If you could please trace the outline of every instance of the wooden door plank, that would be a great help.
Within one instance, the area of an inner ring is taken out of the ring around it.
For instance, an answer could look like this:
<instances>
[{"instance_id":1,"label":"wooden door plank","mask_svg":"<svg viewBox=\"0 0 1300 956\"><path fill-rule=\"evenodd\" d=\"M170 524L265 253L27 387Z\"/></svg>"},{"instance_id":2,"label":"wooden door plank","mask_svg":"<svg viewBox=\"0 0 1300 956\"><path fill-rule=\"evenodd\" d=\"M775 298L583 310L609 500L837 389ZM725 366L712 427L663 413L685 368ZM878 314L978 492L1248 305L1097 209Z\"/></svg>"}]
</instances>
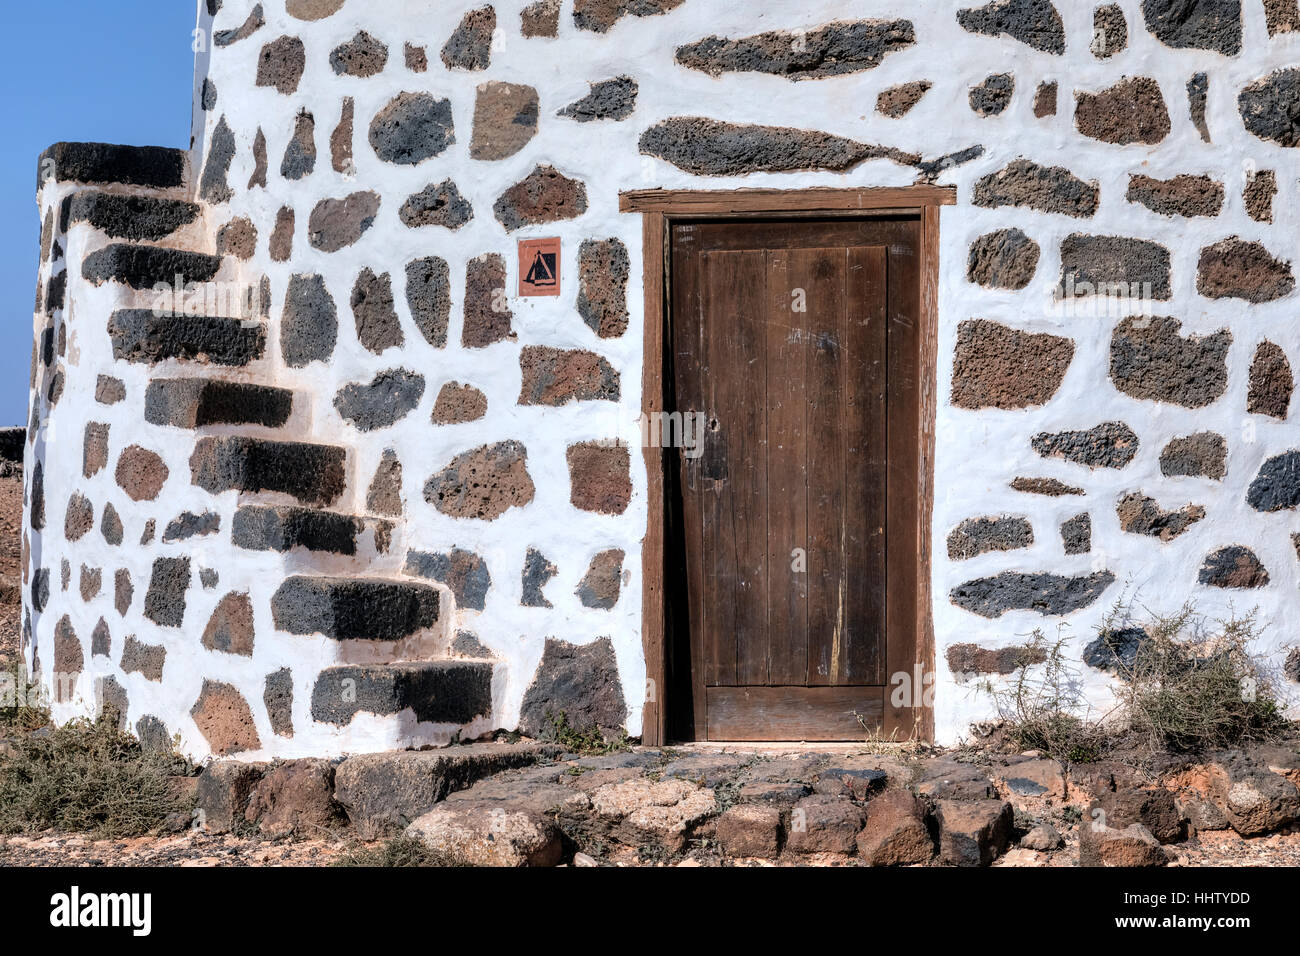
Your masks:
<instances>
[{"instance_id":1,"label":"wooden door plank","mask_svg":"<svg viewBox=\"0 0 1300 956\"><path fill-rule=\"evenodd\" d=\"M778 740L801 741L861 741L879 725L884 689L880 687L712 687L708 689L709 739L732 741Z\"/></svg>"},{"instance_id":2,"label":"wooden door plank","mask_svg":"<svg viewBox=\"0 0 1300 956\"><path fill-rule=\"evenodd\" d=\"M807 516L807 360L809 346L803 305L807 289L800 289L804 273L792 263L790 250L768 251L769 296L766 323L768 342L766 375L768 383L767 509L768 627L771 658L766 682L776 685L804 685L807 680L808 629Z\"/></svg>"},{"instance_id":3,"label":"wooden door plank","mask_svg":"<svg viewBox=\"0 0 1300 956\"><path fill-rule=\"evenodd\" d=\"M665 498L664 451L649 441L642 450L647 473L647 524L642 546L642 642L647 678L647 692L642 713L642 743L650 747L665 743L668 700L665 635L665 532L667 503ZM662 213L648 213L643 216L642 238L644 322L642 388L642 410L651 422L664 407L664 348L666 329L664 291L666 274L664 220Z\"/></svg>"},{"instance_id":4,"label":"wooden door plank","mask_svg":"<svg viewBox=\"0 0 1300 956\"><path fill-rule=\"evenodd\" d=\"M843 336L842 434L845 445L845 516L844 561L853 598L848 604L845 623L844 669L837 682L849 684L884 684L886 628L885 591L887 582L886 543L887 374L886 335L888 315L886 251L882 246L849 249Z\"/></svg>"}]
</instances>

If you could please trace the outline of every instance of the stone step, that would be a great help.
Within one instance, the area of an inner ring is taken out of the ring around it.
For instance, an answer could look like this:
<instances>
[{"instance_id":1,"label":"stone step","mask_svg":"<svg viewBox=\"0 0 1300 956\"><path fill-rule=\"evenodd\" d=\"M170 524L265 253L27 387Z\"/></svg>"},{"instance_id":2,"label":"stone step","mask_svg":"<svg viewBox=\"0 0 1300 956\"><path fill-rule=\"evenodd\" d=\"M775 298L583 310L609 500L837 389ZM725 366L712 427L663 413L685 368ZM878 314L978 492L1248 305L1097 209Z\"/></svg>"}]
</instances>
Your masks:
<instances>
[{"instance_id":1,"label":"stone step","mask_svg":"<svg viewBox=\"0 0 1300 956\"><path fill-rule=\"evenodd\" d=\"M329 505L344 491L346 450L342 447L300 442L289 442L243 436L210 436L199 439L190 460L192 483L213 494L234 490L244 492L282 492L308 505Z\"/></svg>"},{"instance_id":2,"label":"stone step","mask_svg":"<svg viewBox=\"0 0 1300 956\"><path fill-rule=\"evenodd\" d=\"M201 211L198 203L150 196L84 191L68 197L62 206L60 229L65 232L72 223L84 222L112 238L134 240L159 240L196 221Z\"/></svg>"},{"instance_id":3,"label":"stone step","mask_svg":"<svg viewBox=\"0 0 1300 956\"><path fill-rule=\"evenodd\" d=\"M492 666L490 662L441 660L380 665L350 665L327 668L320 673L312 694L311 713L315 721L343 726L349 724L359 711L387 717L411 709L417 721L461 725L491 714L492 699L491 688Z\"/></svg>"},{"instance_id":4,"label":"stone step","mask_svg":"<svg viewBox=\"0 0 1300 956\"><path fill-rule=\"evenodd\" d=\"M139 147L100 143L62 142L53 145L43 152L38 163L38 190L46 177L59 181L92 184L120 184L162 189L178 188L184 184L187 152L179 149L159 147Z\"/></svg>"},{"instance_id":5,"label":"stone step","mask_svg":"<svg viewBox=\"0 0 1300 956\"><path fill-rule=\"evenodd\" d=\"M171 359L193 361L225 366L244 366L264 356L266 340L266 326L250 321L216 316L160 315L149 309L129 309L114 312L107 326L115 358L135 363L150 364Z\"/></svg>"},{"instance_id":6,"label":"stone step","mask_svg":"<svg viewBox=\"0 0 1300 956\"><path fill-rule=\"evenodd\" d=\"M364 520L357 516L300 507L248 505L236 510L232 526L233 543L238 547L250 550L267 550L285 553L295 548L344 555L355 555L357 547L357 538L365 526Z\"/></svg>"},{"instance_id":7,"label":"stone step","mask_svg":"<svg viewBox=\"0 0 1300 956\"><path fill-rule=\"evenodd\" d=\"M292 411L293 393L287 389L253 384L196 378L153 379L146 390L145 417L151 424L184 428L195 428L213 425L259 425L273 428L284 426Z\"/></svg>"},{"instance_id":8,"label":"stone step","mask_svg":"<svg viewBox=\"0 0 1300 956\"><path fill-rule=\"evenodd\" d=\"M222 264L222 257L165 247L115 243L93 252L84 259L82 265L82 278L95 285L111 282L124 284L134 289L147 291L161 285L170 289L193 282L207 282L216 276Z\"/></svg>"},{"instance_id":9,"label":"stone step","mask_svg":"<svg viewBox=\"0 0 1300 956\"><path fill-rule=\"evenodd\" d=\"M391 641L406 638L437 623L440 615L440 591L435 587L403 581L367 578L316 576L296 576L285 579L272 598L272 615L276 629L295 635L321 634L335 640Z\"/></svg>"}]
</instances>

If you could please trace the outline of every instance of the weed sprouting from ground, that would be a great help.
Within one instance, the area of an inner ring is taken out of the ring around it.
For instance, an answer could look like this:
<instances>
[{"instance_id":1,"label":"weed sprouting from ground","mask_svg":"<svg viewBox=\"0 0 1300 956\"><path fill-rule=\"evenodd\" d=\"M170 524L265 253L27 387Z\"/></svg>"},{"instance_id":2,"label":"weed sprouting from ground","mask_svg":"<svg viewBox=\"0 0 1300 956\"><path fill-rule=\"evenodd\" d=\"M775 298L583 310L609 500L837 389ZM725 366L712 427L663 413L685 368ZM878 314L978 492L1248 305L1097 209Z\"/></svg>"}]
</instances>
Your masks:
<instances>
[{"instance_id":1,"label":"weed sprouting from ground","mask_svg":"<svg viewBox=\"0 0 1300 956\"><path fill-rule=\"evenodd\" d=\"M465 861L449 853L436 851L416 838L400 836L372 846L355 845L334 861L331 866L342 867L394 868L401 867L464 867L470 865Z\"/></svg>"},{"instance_id":2,"label":"weed sprouting from ground","mask_svg":"<svg viewBox=\"0 0 1300 956\"><path fill-rule=\"evenodd\" d=\"M615 738L607 738L599 728L578 729L570 725L567 715L563 712L558 713L548 712L546 716L547 726L542 736L546 741L557 743L567 751L585 756L601 756L630 750L631 742L625 731Z\"/></svg>"},{"instance_id":3,"label":"weed sprouting from ground","mask_svg":"<svg viewBox=\"0 0 1300 956\"><path fill-rule=\"evenodd\" d=\"M0 832L32 832L52 828L65 831L88 832L105 839L141 835L156 829L172 813L188 811L190 802L174 778L188 772L188 763L174 755L144 750L135 738L118 730L113 720L100 718L97 722L79 720L24 735L11 742L12 752L0 761Z\"/></svg>"}]
</instances>

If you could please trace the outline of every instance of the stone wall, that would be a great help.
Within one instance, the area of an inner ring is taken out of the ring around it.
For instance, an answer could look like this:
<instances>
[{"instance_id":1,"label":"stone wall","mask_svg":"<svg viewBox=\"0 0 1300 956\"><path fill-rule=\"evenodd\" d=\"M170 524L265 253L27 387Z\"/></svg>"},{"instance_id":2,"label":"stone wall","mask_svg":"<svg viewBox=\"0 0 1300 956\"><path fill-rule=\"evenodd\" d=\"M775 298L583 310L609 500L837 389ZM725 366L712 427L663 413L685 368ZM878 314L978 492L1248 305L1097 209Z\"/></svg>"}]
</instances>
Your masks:
<instances>
[{"instance_id":1,"label":"stone wall","mask_svg":"<svg viewBox=\"0 0 1300 956\"><path fill-rule=\"evenodd\" d=\"M1109 673L1082 663L1104 613L1123 595L1164 611L1192 599L1208 612L1257 607L1269 628L1259 651L1280 666L1292 642L1286 616L1296 611L1300 455L1291 416L1296 163L1300 28L1294 0L1088 3L1000 0L981 6L828 0L579 0L366 4L353 0L201 0L192 152L60 144L41 158L42 271L36 313L27 498L28 655L65 718L111 702L136 731L175 733L186 751L287 757L444 742L499 727L538 730L554 707L587 724L639 732L645 684L639 620L647 483L638 448L643 326L640 221L617 211L621 189L954 184L958 203L942 210L936 491L933 532L937 734L949 742L989 711L975 674L1004 672L1030 630L1063 624L1091 700L1105 709ZM519 298L515 239L562 239L561 295Z\"/></svg>"}]
</instances>

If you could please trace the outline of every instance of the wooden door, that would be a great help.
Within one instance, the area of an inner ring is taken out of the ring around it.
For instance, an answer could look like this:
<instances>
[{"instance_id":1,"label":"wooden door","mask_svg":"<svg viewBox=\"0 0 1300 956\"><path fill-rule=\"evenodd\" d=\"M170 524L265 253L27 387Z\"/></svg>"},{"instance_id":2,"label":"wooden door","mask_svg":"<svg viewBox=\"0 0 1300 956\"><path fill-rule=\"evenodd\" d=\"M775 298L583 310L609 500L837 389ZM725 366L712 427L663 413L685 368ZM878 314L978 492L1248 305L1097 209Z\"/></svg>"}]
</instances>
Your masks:
<instances>
[{"instance_id":1,"label":"wooden door","mask_svg":"<svg viewBox=\"0 0 1300 956\"><path fill-rule=\"evenodd\" d=\"M894 457L915 461L915 454L890 444L891 428L902 431L916 416L914 343L918 317L918 223L908 219L686 223L672 226L670 342L675 411L706 415L702 453L678 451L686 596L693 709L696 738L719 740L853 740L881 729L891 660L902 660L915 641L915 469L892 467Z\"/></svg>"}]
</instances>

